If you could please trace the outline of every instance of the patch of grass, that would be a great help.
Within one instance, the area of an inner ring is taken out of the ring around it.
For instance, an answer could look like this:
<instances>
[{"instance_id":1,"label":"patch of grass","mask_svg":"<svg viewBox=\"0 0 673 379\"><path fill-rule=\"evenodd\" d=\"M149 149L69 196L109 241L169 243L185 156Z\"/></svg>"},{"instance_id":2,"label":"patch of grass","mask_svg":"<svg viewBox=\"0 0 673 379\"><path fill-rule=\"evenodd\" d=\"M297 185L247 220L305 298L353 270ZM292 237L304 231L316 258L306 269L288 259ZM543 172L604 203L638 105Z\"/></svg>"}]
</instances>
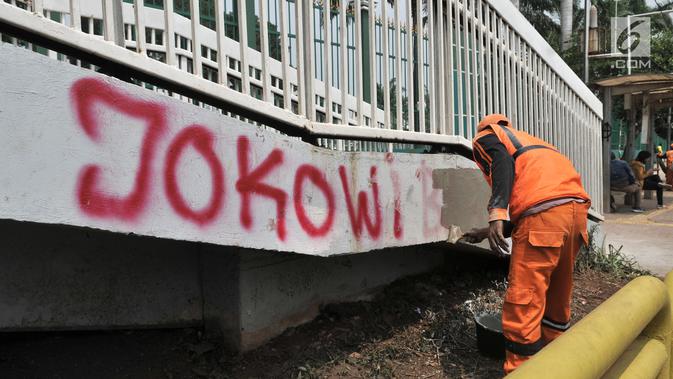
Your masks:
<instances>
[{"instance_id":1,"label":"patch of grass","mask_svg":"<svg viewBox=\"0 0 673 379\"><path fill-rule=\"evenodd\" d=\"M596 242L596 237L598 226L593 226L589 232L589 244L581 249L579 255L576 260L575 269L581 272L589 269L604 272L619 278L630 279L644 275L650 275L652 273L640 267L634 259L625 255L622 251L623 246L616 247L612 245L608 245L608 250L606 253L602 246L598 246Z\"/></svg>"}]
</instances>

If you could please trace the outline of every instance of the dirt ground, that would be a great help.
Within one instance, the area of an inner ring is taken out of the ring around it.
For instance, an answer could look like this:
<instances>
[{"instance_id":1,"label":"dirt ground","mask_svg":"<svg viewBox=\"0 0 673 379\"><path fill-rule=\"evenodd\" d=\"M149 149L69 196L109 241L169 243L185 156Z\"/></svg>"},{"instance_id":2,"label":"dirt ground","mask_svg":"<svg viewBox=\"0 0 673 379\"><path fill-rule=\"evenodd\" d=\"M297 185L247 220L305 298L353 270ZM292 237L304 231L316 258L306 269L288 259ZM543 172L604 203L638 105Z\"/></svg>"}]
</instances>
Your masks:
<instances>
[{"instance_id":1,"label":"dirt ground","mask_svg":"<svg viewBox=\"0 0 673 379\"><path fill-rule=\"evenodd\" d=\"M489 257L457 258L443 270L401 280L386 287L372 301L327 306L317 319L310 323L291 329L264 346L242 355L236 355L226 351L214 340L204 339L199 329L142 330L103 332L0 334L0 378L233 378L266 377L299 378L330 377L496 378L502 376L500 360L482 357L477 351L473 313L499 309L505 284L507 262ZM573 322L581 318L626 283L596 271L587 271L577 275L573 308Z\"/></svg>"}]
</instances>

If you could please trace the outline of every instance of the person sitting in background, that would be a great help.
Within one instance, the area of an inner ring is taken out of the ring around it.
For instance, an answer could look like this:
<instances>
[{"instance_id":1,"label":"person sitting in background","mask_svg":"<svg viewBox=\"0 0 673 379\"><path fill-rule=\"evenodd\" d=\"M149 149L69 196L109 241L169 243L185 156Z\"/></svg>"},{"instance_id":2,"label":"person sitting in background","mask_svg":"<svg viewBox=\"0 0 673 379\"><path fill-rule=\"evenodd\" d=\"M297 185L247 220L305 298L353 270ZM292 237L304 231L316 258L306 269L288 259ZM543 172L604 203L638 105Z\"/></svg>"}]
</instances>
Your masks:
<instances>
[{"instance_id":1,"label":"person sitting in background","mask_svg":"<svg viewBox=\"0 0 673 379\"><path fill-rule=\"evenodd\" d=\"M611 172L610 183L610 191L615 191L624 192L633 196L632 209L633 212L639 213L643 212L641 205L641 189L632 170L626 162L621 160L616 159L615 153L611 153L610 172ZM611 195L611 202L610 206L613 211L618 210Z\"/></svg>"},{"instance_id":2,"label":"person sitting in background","mask_svg":"<svg viewBox=\"0 0 673 379\"><path fill-rule=\"evenodd\" d=\"M640 186L643 190L652 190L656 191L657 201L657 208L663 208L663 192L664 188L670 189L672 187L668 184L663 183L661 179L654 169L646 169L646 165L651 156L651 153L647 151L640 151L637 156L636 159L631 162L631 168Z\"/></svg>"}]
</instances>

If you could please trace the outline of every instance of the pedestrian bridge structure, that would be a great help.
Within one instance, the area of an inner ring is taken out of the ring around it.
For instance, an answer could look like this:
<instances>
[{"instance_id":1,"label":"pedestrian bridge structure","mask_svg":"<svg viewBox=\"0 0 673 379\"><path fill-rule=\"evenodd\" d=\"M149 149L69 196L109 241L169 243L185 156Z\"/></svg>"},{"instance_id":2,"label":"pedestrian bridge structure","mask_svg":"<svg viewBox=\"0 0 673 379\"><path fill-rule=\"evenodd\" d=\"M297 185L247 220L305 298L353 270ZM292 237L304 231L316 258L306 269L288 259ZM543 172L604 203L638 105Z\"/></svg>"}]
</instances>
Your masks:
<instances>
[{"instance_id":1,"label":"pedestrian bridge structure","mask_svg":"<svg viewBox=\"0 0 673 379\"><path fill-rule=\"evenodd\" d=\"M401 276L432 269L443 262L444 250L427 244L445 240L454 227L469 228L485 222L489 191L469 156L477 121L488 113L506 113L517 127L553 143L574 162L591 197L594 217L602 213L601 103L509 2L485 0L325 1L257 0L144 1L6 0L0 3L0 138L0 206L1 232L11 249L0 260L2 288L10 288L0 299L6 311L0 317L0 329L14 330L202 324L218 326L235 348L249 349L290 326L314 317L320 304L356 298Z\"/></svg>"}]
</instances>

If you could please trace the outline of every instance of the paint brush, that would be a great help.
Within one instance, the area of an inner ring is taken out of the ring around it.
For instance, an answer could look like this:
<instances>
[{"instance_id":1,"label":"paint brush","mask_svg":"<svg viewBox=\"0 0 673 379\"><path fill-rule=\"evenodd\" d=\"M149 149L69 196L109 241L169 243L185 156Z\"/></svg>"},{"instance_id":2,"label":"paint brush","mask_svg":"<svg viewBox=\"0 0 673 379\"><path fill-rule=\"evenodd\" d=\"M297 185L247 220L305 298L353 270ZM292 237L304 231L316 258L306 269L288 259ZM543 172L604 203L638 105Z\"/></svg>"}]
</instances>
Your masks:
<instances>
[{"instance_id":1,"label":"paint brush","mask_svg":"<svg viewBox=\"0 0 673 379\"><path fill-rule=\"evenodd\" d=\"M456 225L452 225L449 227L449 231L448 236L446 242L453 244L457 243L463 236L463 232L462 232L460 227Z\"/></svg>"}]
</instances>

